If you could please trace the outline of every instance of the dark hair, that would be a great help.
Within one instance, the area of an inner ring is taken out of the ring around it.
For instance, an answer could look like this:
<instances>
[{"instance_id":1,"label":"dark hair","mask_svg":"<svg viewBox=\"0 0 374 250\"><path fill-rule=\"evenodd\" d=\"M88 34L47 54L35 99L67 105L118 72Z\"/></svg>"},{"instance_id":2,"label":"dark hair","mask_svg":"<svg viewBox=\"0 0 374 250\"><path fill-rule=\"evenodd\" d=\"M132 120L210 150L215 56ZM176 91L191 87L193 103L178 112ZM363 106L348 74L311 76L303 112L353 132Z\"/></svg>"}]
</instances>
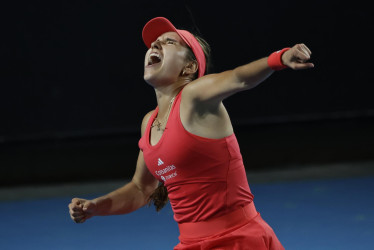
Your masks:
<instances>
[{"instance_id":1,"label":"dark hair","mask_svg":"<svg viewBox=\"0 0 374 250\"><path fill-rule=\"evenodd\" d=\"M164 182L159 182L159 185L151 195L149 198L148 206L152 206L152 202L155 207L157 212L161 210L167 203L169 199L168 198L168 193L166 188L163 183Z\"/></svg>"},{"instance_id":2,"label":"dark hair","mask_svg":"<svg viewBox=\"0 0 374 250\"><path fill-rule=\"evenodd\" d=\"M211 48L207 41L200 36L195 34L193 34L201 46L203 50L206 62L206 68L204 74L209 74L211 70L212 65L211 64ZM197 60L192 50L192 49L189 48L189 52L187 55L187 59L193 61L197 61ZM193 78L193 80L197 78L198 74L198 72L196 72Z\"/></svg>"}]
</instances>

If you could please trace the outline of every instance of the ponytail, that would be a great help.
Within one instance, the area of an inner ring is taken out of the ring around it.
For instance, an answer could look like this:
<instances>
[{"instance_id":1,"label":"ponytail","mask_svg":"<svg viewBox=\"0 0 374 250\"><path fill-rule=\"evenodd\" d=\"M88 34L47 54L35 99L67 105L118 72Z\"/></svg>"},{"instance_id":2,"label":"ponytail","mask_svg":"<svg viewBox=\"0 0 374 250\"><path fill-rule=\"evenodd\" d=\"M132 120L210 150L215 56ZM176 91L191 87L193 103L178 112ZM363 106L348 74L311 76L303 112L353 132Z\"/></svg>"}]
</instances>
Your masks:
<instances>
[{"instance_id":1,"label":"ponytail","mask_svg":"<svg viewBox=\"0 0 374 250\"><path fill-rule=\"evenodd\" d=\"M168 200L168 193L166 188L163 183L164 182L160 182L159 186L157 187L153 193L149 198L149 201L148 206L152 206L152 202L155 207L157 212L158 212L167 204Z\"/></svg>"}]
</instances>

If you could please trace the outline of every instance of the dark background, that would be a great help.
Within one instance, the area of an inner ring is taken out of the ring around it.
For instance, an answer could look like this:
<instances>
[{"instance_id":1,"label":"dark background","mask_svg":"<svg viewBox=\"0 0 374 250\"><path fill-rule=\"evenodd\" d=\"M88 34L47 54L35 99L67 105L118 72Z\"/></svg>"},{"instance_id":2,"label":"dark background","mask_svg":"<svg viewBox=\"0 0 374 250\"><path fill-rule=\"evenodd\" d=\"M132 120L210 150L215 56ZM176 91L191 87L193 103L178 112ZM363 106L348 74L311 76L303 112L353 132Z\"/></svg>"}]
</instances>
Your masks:
<instances>
[{"instance_id":1,"label":"dark background","mask_svg":"<svg viewBox=\"0 0 374 250\"><path fill-rule=\"evenodd\" d=\"M158 16L166 16L179 28L189 29L205 38L212 47L213 73L227 70L265 56L276 50L303 42L311 49L315 68L303 71L284 70L274 74L257 88L232 96L224 102L229 111L240 144L246 167L250 172L274 169L299 168L309 164L368 161L374 159L374 113L372 65L372 12L368 2L310 1L149 1L11 1L1 6L0 79L0 185L17 185L33 183L50 183L120 178L130 178L133 174L138 151L139 129L143 116L156 105L153 89L143 81L143 62L146 49L141 37L142 28L149 19Z\"/></svg>"}]
</instances>

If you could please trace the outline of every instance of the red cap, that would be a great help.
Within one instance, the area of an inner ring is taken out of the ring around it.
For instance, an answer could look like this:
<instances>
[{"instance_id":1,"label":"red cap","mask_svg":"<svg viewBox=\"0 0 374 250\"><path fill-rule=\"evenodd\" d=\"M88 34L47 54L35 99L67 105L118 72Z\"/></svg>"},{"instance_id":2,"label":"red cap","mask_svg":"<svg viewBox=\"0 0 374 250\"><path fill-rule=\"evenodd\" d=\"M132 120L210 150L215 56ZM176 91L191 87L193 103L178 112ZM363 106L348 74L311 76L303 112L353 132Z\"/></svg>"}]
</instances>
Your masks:
<instances>
[{"instance_id":1,"label":"red cap","mask_svg":"<svg viewBox=\"0 0 374 250\"><path fill-rule=\"evenodd\" d=\"M192 50L197 60L198 64L198 78L204 75L206 66L206 62L204 53L202 48L200 44L194 36L189 32L185 30L180 30L175 28L173 24L167 19L163 17L156 17L147 22L143 29L142 34L143 40L146 46L150 48L152 43L157 40L159 36L167 32L176 32Z\"/></svg>"}]
</instances>

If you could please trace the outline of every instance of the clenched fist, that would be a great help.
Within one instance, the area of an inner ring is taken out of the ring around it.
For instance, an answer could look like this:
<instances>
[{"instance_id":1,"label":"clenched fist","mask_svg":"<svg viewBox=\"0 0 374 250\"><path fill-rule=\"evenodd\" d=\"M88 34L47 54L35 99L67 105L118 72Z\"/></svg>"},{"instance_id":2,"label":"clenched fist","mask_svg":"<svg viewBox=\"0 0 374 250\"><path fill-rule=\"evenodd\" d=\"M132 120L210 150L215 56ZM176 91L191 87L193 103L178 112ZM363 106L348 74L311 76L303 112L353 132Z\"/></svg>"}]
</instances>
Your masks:
<instances>
[{"instance_id":1,"label":"clenched fist","mask_svg":"<svg viewBox=\"0 0 374 250\"><path fill-rule=\"evenodd\" d=\"M311 56L311 52L310 50L305 44L301 43L302 44L297 44L287 51L282 55L282 63L290 68L294 69L295 70L305 69L314 67L313 63L309 62Z\"/></svg>"},{"instance_id":2,"label":"clenched fist","mask_svg":"<svg viewBox=\"0 0 374 250\"><path fill-rule=\"evenodd\" d=\"M97 207L94 201L83 199L77 198L73 198L70 204L68 205L69 209L70 216L73 221L77 223L82 223L86 221L88 219L95 215L95 212L97 208Z\"/></svg>"}]
</instances>

